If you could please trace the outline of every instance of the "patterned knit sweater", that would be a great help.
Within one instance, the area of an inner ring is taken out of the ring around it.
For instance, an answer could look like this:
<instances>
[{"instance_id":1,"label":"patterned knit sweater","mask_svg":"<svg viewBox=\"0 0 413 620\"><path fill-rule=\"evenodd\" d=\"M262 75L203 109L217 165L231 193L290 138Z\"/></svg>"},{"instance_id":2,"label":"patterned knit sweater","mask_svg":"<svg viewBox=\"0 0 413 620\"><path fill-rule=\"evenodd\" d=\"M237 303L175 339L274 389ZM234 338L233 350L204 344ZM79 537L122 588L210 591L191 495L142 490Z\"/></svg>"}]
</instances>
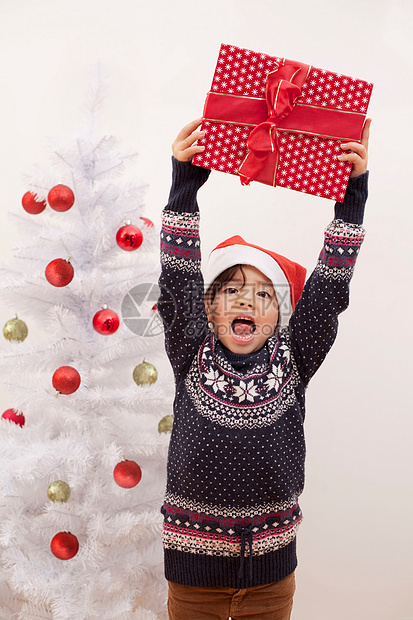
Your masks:
<instances>
[{"instance_id":1,"label":"patterned knit sweater","mask_svg":"<svg viewBox=\"0 0 413 620\"><path fill-rule=\"evenodd\" d=\"M174 421L169 450L165 501L161 510L164 516L163 537L166 579L183 585L243 588L274 582L290 574L297 565L295 538L302 516L298 501L304 485L305 444L303 426L305 411L305 388L332 346L337 330L337 317L348 305L349 283L364 234L361 226L367 193L367 173L350 181L343 203L336 203L334 221L326 228L324 245L314 271L308 279L288 326L270 338L262 349L251 354L234 354L224 347L208 330L203 298L204 286L200 268L199 214L196 193L208 177L210 171L173 159L173 181L168 204L163 213L159 311L164 321L166 348L175 376Z\"/></svg>"}]
</instances>

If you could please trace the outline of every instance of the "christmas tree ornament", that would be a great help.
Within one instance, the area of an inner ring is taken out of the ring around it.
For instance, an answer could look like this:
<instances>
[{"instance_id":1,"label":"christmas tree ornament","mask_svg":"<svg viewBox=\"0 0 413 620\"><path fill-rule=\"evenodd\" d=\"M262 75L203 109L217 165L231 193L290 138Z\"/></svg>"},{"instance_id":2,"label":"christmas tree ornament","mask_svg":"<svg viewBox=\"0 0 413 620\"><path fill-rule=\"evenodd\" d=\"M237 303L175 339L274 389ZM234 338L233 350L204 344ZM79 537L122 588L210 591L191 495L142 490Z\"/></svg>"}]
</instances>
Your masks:
<instances>
[{"instance_id":1,"label":"christmas tree ornament","mask_svg":"<svg viewBox=\"0 0 413 620\"><path fill-rule=\"evenodd\" d=\"M125 460L120 462L116 465L114 469L113 476L115 481L120 487L125 488L132 488L136 486L140 481L142 477L142 473L141 469L138 464L134 461L129 460Z\"/></svg>"},{"instance_id":2,"label":"christmas tree ornament","mask_svg":"<svg viewBox=\"0 0 413 620\"><path fill-rule=\"evenodd\" d=\"M47 200L50 207L56 211L60 212L64 212L70 209L74 205L75 197L73 191L68 187L62 184L58 184L51 189L48 194Z\"/></svg>"},{"instance_id":3,"label":"christmas tree ornament","mask_svg":"<svg viewBox=\"0 0 413 620\"><path fill-rule=\"evenodd\" d=\"M45 200L38 200L33 192L28 191L24 195L22 199L22 205L26 212L30 214L38 214L42 212L46 208L47 204Z\"/></svg>"},{"instance_id":4,"label":"christmas tree ornament","mask_svg":"<svg viewBox=\"0 0 413 620\"><path fill-rule=\"evenodd\" d=\"M78 540L76 536L70 532L62 531L55 535L52 540L50 546L53 555L59 559L64 560L68 560L74 557L77 553L79 549L79 544Z\"/></svg>"},{"instance_id":5,"label":"christmas tree ornament","mask_svg":"<svg viewBox=\"0 0 413 620\"><path fill-rule=\"evenodd\" d=\"M27 326L25 322L21 320L16 316L16 318L11 319L4 324L3 333L4 337L8 340L21 342L24 341L28 334L28 330Z\"/></svg>"},{"instance_id":6,"label":"christmas tree ornament","mask_svg":"<svg viewBox=\"0 0 413 620\"><path fill-rule=\"evenodd\" d=\"M47 496L51 501L65 503L69 500L71 491L69 486L66 482L61 480L58 480L51 483L48 487L47 492Z\"/></svg>"},{"instance_id":7,"label":"christmas tree ornament","mask_svg":"<svg viewBox=\"0 0 413 620\"><path fill-rule=\"evenodd\" d=\"M158 432L161 433L168 433L172 431L174 417L173 413L168 415L164 416L161 420L158 425Z\"/></svg>"},{"instance_id":8,"label":"christmas tree ornament","mask_svg":"<svg viewBox=\"0 0 413 620\"><path fill-rule=\"evenodd\" d=\"M149 219L145 217L140 217L140 219L142 222L144 227L145 227L148 229L153 228L154 225L152 221Z\"/></svg>"},{"instance_id":9,"label":"christmas tree ornament","mask_svg":"<svg viewBox=\"0 0 413 620\"><path fill-rule=\"evenodd\" d=\"M142 386L146 384L152 384L156 382L158 375L157 371L154 365L148 362L144 361L136 366L133 371L133 379L138 386Z\"/></svg>"},{"instance_id":10,"label":"christmas tree ornament","mask_svg":"<svg viewBox=\"0 0 413 620\"><path fill-rule=\"evenodd\" d=\"M48 264L45 270L45 275L48 282L52 285L56 287L63 287L68 285L72 280L74 275L74 271L73 267L68 259L63 259L59 258L52 261Z\"/></svg>"},{"instance_id":11,"label":"christmas tree ornament","mask_svg":"<svg viewBox=\"0 0 413 620\"><path fill-rule=\"evenodd\" d=\"M2 419L8 420L12 422L21 427L25 426L25 417L22 412L19 411L15 409L7 409L2 415Z\"/></svg>"},{"instance_id":12,"label":"christmas tree ornament","mask_svg":"<svg viewBox=\"0 0 413 620\"><path fill-rule=\"evenodd\" d=\"M93 326L95 330L99 333L103 335L110 335L117 331L120 323L118 315L112 310L107 308L107 305L105 304L100 311L95 314L93 318Z\"/></svg>"},{"instance_id":13,"label":"christmas tree ornament","mask_svg":"<svg viewBox=\"0 0 413 620\"><path fill-rule=\"evenodd\" d=\"M137 249L141 246L143 239L143 235L140 229L135 226L130 224L130 222L128 222L118 230L116 236L116 241L119 247L125 251L133 251Z\"/></svg>"},{"instance_id":14,"label":"christmas tree ornament","mask_svg":"<svg viewBox=\"0 0 413 620\"><path fill-rule=\"evenodd\" d=\"M53 386L59 393L67 395L74 393L79 387L81 382L81 378L79 372L74 368L70 366L62 366L57 369L54 373L52 378L52 382Z\"/></svg>"}]
</instances>

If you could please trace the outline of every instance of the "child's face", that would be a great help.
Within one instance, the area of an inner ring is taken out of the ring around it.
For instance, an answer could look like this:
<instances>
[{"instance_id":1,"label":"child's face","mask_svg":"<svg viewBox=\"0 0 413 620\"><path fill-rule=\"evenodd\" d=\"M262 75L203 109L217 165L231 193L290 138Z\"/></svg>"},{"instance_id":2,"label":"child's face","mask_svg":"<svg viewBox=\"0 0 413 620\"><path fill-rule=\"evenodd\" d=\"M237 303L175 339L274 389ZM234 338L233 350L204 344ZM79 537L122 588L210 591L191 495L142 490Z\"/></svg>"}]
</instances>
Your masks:
<instances>
[{"instance_id":1,"label":"child's face","mask_svg":"<svg viewBox=\"0 0 413 620\"><path fill-rule=\"evenodd\" d=\"M212 322L215 334L225 347L235 353L251 353L263 347L267 339L274 333L278 320L278 302L272 283L258 268L243 264L242 268L245 275L245 282L242 274L239 269L231 280L219 289L212 303L206 305L208 320Z\"/></svg>"}]
</instances>

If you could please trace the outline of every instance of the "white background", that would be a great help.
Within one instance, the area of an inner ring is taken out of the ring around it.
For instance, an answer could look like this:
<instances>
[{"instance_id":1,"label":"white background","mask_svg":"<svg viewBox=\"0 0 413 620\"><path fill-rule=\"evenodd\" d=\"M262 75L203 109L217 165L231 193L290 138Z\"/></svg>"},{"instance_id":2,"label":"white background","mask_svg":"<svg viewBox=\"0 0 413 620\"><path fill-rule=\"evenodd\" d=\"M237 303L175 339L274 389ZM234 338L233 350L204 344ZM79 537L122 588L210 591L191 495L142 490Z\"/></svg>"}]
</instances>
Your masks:
<instances>
[{"instance_id":1,"label":"white background","mask_svg":"<svg viewBox=\"0 0 413 620\"><path fill-rule=\"evenodd\" d=\"M12 261L11 247L19 238L19 231L8 222L7 211L18 211L25 188L22 177L35 163L48 164L47 137L58 136L67 144L80 121L89 79L97 60L103 61L110 87L101 119L103 132L120 137L123 146L140 152L132 174L149 183L146 215L157 222L167 198L170 180L170 144L182 125L201 115L221 42L294 59L375 82L369 113L373 118L370 147L370 193L365 222L368 233L352 285L351 307L342 317L338 340L308 389L306 430L308 447L306 488L301 500L305 518L298 536L299 563L293 620L413 620L412 569L412 522L411 317L412 142L411 97L413 12L410 0L323 0L282 2L278 0L183 0L143 2L139 0L0 0L0 168L1 172L0 219L1 261ZM321 245L323 229L332 218L333 202L295 192L256 184L244 189L234 176L214 173L200 195L204 256L218 242L236 233L312 268ZM2 324L16 312L0 305ZM2 410L12 406L6 391L0 392Z\"/></svg>"}]
</instances>

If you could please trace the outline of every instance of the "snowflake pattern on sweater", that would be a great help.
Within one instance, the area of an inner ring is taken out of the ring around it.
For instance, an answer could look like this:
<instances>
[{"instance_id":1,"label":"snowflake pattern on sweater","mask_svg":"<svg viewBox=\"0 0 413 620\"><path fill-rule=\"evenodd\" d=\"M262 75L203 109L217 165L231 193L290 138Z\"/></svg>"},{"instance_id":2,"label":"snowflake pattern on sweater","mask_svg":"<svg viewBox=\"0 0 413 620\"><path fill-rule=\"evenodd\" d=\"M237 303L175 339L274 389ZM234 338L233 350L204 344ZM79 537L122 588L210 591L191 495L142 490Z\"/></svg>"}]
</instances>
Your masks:
<instances>
[{"instance_id":1,"label":"snowflake pattern on sweater","mask_svg":"<svg viewBox=\"0 0 413 620\"><path fill-rule=\"evenodd\" d=\"M164 516L163 540L165 555L165 574L167 579L184 585L243 588L274 582L290 574L296 566L295 536L302 517L298 501L304 485L305 443L304 439L305 391L307 384L322 362L333 343L337 332L337 315L347 307L349 283L364 234L359 223L367 193L367 174L354 180L343 205L336 203L336 218L325 231L325 241L315 269L307 281L288 326L270 338L261 350L247 355L231 354L208 330L203 298L204 289L200 265L199 216L196 196L198 190L208 177L210 171L174 161L173 187L163 217L161 236L161 265L159 310L164 322L166 348L175 376L174 424L169 449L165 501L161 509ZM340 213L353 214L353 223L340 220Z\"/></svg>"},{"instance_id":2,"label":"snowflake pattern on sweater","mask_svg":"<svg viewBox=\"0 0 413 620\"><path fill-rule=\"evenodd\" d=\"M270 354L265 370L258 374L251 371L247 379L236 373L216 346L215 337L211 334L201 345L198 356L194 360L185 379L185 386L195 408L202 416L223 426L231 428L256 428L271 425L295 401L294 388L297 381L290 362L290 355L287 342L288 332L286 328L281 336L277 335L267 340L267 347Z\"/></svg>"}]
</instances>

